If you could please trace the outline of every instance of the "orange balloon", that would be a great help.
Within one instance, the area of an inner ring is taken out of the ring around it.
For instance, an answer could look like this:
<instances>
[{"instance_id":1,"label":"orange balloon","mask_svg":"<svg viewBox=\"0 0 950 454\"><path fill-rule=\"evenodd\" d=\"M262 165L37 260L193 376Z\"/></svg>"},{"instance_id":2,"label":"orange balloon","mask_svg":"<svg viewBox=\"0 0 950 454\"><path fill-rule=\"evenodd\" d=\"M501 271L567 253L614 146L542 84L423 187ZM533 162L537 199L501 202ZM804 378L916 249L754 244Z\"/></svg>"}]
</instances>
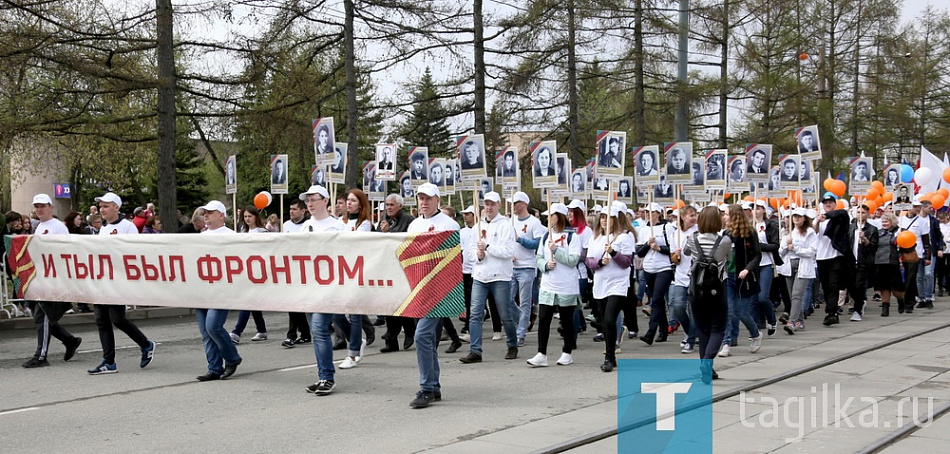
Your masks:
<instances>
[{"instance_id":1,"label":"orange balloon","mask_svg":"<svg viewBox=\"0 0 950 454\"><path fill-rule=\"evenodd\" d=\"M873 187L868 190L866 195L868 199L876 199L881 193L877 188Z\"/></svg>"},{"instance_id":2,"label":"orange balloon","mask_svg":"<svg viewBox=\"0 0 950 454\"><path fill-rule=\"evenodd\" d=\"M830 191L838 197L842 197L845 193L847 189L845 183L839 180L833 180L830 185L831 187Z\"/></svg>"},{"instance_id":3,"label":"orange balloon","mask_svg":"<svg viewBox=\"0 0 950 454\"><path fill-rule=\"evenodd\" d=\"M674 204L674 209L678 209L683 207L685 206L685 202L683 200L679 199L677 199Z\"/></svg>"},{"instance_id":4,"label":"orange balloon","mask_svg":"<svg viewBox=\"0 0 950 454\"><path fill-rule=\"evenodd\" d=\"M874 200L868 199L870 200L864 200L863 205L867 206L869 212L873 213L878 207L879 206Z\"/></svg>"},{"instance_id":5,"label":"orange balloon","mask_svg":"<svg viewBox=\"0 0 950 454\"><path fill-rule=\"evenodd\" d=\"M880 181L873 181L872 183L872 187L878 189L880 193L884 194L885 190L884 184Z\"/></svg>"},{"instance_id":6,"label":"orange balloon","mask_svg":"<svg viewBox=\"0 0 950 454\"><path fill-rule=\"evenodd\" d=\"M724 193L723 196L723 200L727 200L731 197L731 193Z\"/></svg>"},{"instance_id":7,"label":"orange balloon","mask_svg":"<svg viewBox=\"0 0 950 454\"><path fill-rule=\"evenodd\" d=\"M842 199L838 199L836 202L836 209L844 209L845 207L844 201Z\"/></svg>"},{"instance_id":8,"label":"orange balloon","mask_svg":"<svg viewBox=\"0 0 950 454\"><path fill-rule=\"evenodd\" d=\"M826 178L823 182L823 188L827 191L829 191L833 192L832 190L832 186L831 186L835 180L836 179L830 178Z\"/></svg>"},{"instance_id":9,"label":"orange balloon","mask_svg":"<svg viewBox=\"0 0 950 454\"><path fill-rule=\"evenodd\" d=\"M878 196L874 201L879 208L882 207L885 202L882 196Z\"/></svg>"},{"instance_id":10,"label":"orange balloon","mask_svg":"<svg viewBox=\"0 0 950 454\"><path fill-rule=\"evenodd\" d=\"M254 197L253 201L254 205L257 209L262 210L268 206L268 201L266 195L261 192Z\"/></svg>"},{"instance_id":11,"label":"orange balloon","mask_svg":"<svg viewBox=\"0 0 950 454\"><path fill-rule=\"evenodd\" d=\"M906 249L914 247L916 243L917 239L916 235L912 232L908 230L904 230L898 234L897 239L897 244L902 248Z\"/></svg>"},{"instance_id":12,"label":"orange balloon","mask_svg":"<svg viewBox=\"0 0 950 454\"><path fill-rule=\"evenodd\" d=\"M770 198L769 200L769 204L772 208L777 210L782 203L780 198Z\"/></svg>"},{"instance_id":13,"label":"orange balloon","mask_svg":"<svg viewBox=\"0 0 950 454\"><path fill-rule=\"evenodd\" d=\"M745 196L743 199L743 201L748 202L753 202L754 200L752 196Z\"/></svg>"},{"instance_id":14,"label":"orange balloon","mask_svg":"<svg viewBox=\"0 0 950 454\"><path fill-rule=\"evenodd\" d=\"M893 201L893 193L891 192L886 192L882 197L883 201L886 202Z\"/></svg>"},{"instance_id":15,"label":"orange balloon","mask_svg":"<svg viewBox=\"0 0 950 454\"><path fill-rule=\"evenodd\" d=\"M950 183L950 167L946 168L948 169L944 169L943 174L943 178L946 182Z\"/></svg>"},{"instance_id":16,"label":"orange balloon","mask_svg":"<svg viewBox=\"0 0 950 454\"><path fill-rule=\"evenodd\" d=\"M932 204L935 209L939 209L943 207L946 203L947 199L946 197L938 193L933 195L931 199Z\"/></svg>"},{"instance_id":17,"label":"orange balloon","mask_svg":"<svg viewBox=\"0 0 950 454\"><path fill-rule=\"evenodd\" d=\"M942 195L946 200L946 198L950 198L950 190L949 190L946 188L941 188L937 190L936 193Z\"/></svg>"},{"instance_id":18,"label":"orange balloon","mask_svg":"<svg viewBox=\"0 0 950 454\"><path fill-rule=\"evenodd\" d=\"M920 200L921 202L926 201L931 201L933 196L936 195L932 192L929 192L920 197Z\"/></svg>"}]
</instances>

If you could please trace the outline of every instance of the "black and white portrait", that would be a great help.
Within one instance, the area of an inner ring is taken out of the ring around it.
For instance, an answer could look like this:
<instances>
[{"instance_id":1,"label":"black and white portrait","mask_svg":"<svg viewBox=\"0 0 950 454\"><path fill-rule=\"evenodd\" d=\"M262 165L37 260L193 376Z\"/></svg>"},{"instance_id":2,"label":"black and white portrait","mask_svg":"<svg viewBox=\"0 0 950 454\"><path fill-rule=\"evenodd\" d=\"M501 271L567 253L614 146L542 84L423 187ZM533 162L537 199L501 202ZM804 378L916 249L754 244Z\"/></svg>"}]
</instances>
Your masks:
<instances>
[{"instance_id":1,"label":"black and white portrait","mask_svg":"<svg viewBox=\"0 0 950 454\"><path fill-rule=\"evenodd\" d=\"M666 168L668 176L683 175L690 175L690 151L683 146L673 146L667 153L667 164Z\"/></svg>"},{"instance_id":2,"label":"black and white portrait","mask_svg":"<svg viewBox=\"0 0 950 454\"><path fill-rule=\"evenodd\" d=\"M410 153L410 178L415 182L422 183L428 181L428 162L427 149L415 149L417 150Z\"/></svg>"},{"instance_id":3,"label":"black and white portrait","mask_svg":"<svg viewBox=\"0 0 950 454\"><path fill-rule=\"evenodd\" d=\"M871 164L871 158L859 158L852 163L851 181L857 183L870 183L872 177Z\"/></svg>"},{"instance_id":4,"label":"black and white portrait","mask_svg":"<svg viewBox=\"0 0 950 454\"><path fill-rule=\"evenodd\" d=\"M619 199L628 200L633 197L632 182L632 178L628 177L623 177L625 178L621 178L618 184L617 197Z\"/></svg>"},{"instance_id":5,"label":"black and white portrait","mask_svg":"<svg viewBox=\"0 0 950 454\"><path fill-rule=\"evenodd\" d=\"M460 153L461 167L463 170L476 169L480 169L484 168L484 149L478 141L472 139L464 141L460 148Z\"/></svg>"},{"instance_id":6,"label":"black and white portrait","mask_svg":"<svg viewBox=\"0 0 950 454\"><path fill-rule=\"evenodd\" d=\"M821 149L817 125L796 128L796 139L797 149L802 159L807 159L809 160L821 158Z\"/></svg>"},{"instance_id":7,"label":"black and white portrait","mask_svg":"<svg viewBox=\"0 0 950 454\"><path fill-rule=\"evenodd\" d=\"M724 182L726 178L725 167L726 152L723 152L714 151L706 154L706 183L709 184L718 181Z\"/></svg>"},{"instance_id":8,"label":"black and white portrait","mask_svg":"<svg viewBox=\"0 0 950 454\"><path fill-rule=\"evenodd\" d=\"M503 178L509 179L517 177L517 158L513 149L507 147L502 154L501 158L497 163L496 177Z\"/></svg>"},{"instance_id":9,"label":"black and white portrait","mask_svg":"<svg viewBox=\"0 0 950 454\"><path fill-rule=\"evenodd\" d=\"M311 185L318 185L328 187L326 171L324 167L314 165L311 170Z\"/></svg>"},{"instance_id":10,"label":"black and white portrait","mask_svg":"<svg viewBox=\"0 0 950 454\"><path fill-rule=\"evenodd\" d=\"M623 166L623 138L616 136L608 136L600 142L599 165L603 167L620 168Z\"/></svg>"},{"instance_id":11,"label":"black and white portrait","mask_svg":"<svg viewBox=\"0 0 950 454\"><path fill-rule=\"evenodd\" d=\"M705 183L705 179L704 158L695 158L691 164L692 170L691 169L692 177L690 184L694 186L703 186Z\"/></svg>"},{"instance_id":12,"label":"black and white portrait","mask_svg":"<svg viewBox=\"0 0 950 454\"><path fill-rule=\"evenodd\" d=\"M576 169L571 175L571 192L575 194L582 194L586 192L586 171L582 168L580 169Z\"/></svg>"},{"instance_id":13,"label":"black and white portrait","mask_svg":"<svg viewBox=\"0 0 950 454\"><path fill-rule=\"evenodd\" d=\"M407 198L411 198L415 196L413 185L408 173L404 173L400 179L400 193L402 197Z\"/></svg>"},{"instance_id":14,"label":"black and white portrait","mask_svg":"<svg viewBox=\"0 0 950 454\"><path fill-rule=\"evenodd\" d=\"M654 199L672 199L674 195L673 185L668 181L667 175L659 175L660 180L659 184L655 186L654 191Z\"/></svg>"},{"instance_id":15,"label":"black and white portrait","mask_svg":"<svg viewBox=\"0 0 950 454\"><path fill-rule=\"evenodd\" d=\"M799 157L790 155L785 157L780 164L780 181L785 182L798 182L799 162Z\"/></svg>"},{"instance_id":16,"label":"black and white portrait","mask_svg":"<svg viewBox=\"0 0 950 454\"><path fill-rule=\"evenodd\" d=\"M730 184L738 183L742 183L746 181L745 176L746 171L745 158L740 156L736 156L730 159L729 170L729 180Z\"/></svg>"},{"instance_id":17,"label":"black and white portrait","mask_svg":"<svg viewBox=\"0 0 950 454\"><path fill-rule=\"evenodd\" d=\"M226 194L234 194L237 189L236 157L235 155L232 155L227 158L226 163Z\"/></svg>"},{"instance_id":18,"label":"black and white portrait","mask_svg":"<svg viewBox=\"0 0 950 454\"><path fill-rule=\"evenodd\" d=\"M658 163L655 149L654 150L643 148L637 155L635 168L637 176L654 176L658 175L658 169L657 167Z\"/></svg>"},{"instance_id":19,"label":"black and white portrait","mask_svg":"<svg viewBox=\"0 0 950 454\"><path fill-rule=\"evenodd\" d=\"M442 163L437 161L431 163L429 170L429 174L428 181L433 184L440 187L444 187L444 171Z\"/></svg>"},{"instance_id":20,"label":"black and white portrait","mask_svg":"<svg viewBox=\"0 0 950 454\"><path fill-rule=\"evenodd\" d=\"M763 147L753 147L747 154L747 175L766 175L770 166L770 153Z\"/></svg>"}]
</instances>

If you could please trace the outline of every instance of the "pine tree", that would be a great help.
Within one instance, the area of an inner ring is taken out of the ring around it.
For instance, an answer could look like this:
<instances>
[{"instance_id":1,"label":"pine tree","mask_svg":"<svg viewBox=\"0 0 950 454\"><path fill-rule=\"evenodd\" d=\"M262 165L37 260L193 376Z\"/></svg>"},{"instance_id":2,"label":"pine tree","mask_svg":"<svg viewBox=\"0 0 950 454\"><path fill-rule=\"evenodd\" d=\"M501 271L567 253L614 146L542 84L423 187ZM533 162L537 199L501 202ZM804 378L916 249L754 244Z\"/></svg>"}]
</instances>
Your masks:
<instances>
[{"instance_id":1,"label":"pine tree","mask_svg":"<svg viewBox=\"0 0 950 454\"><path fill-rule=\"evenodd\" d=\"M450 115L443 104L435 82L428 67L412 91L413 99L413 111L399 130L399 134L405 141L407 145L428 147L430 156L451 156L454 149L450 136L447 119Z\"/></svg>"}]
</instances>

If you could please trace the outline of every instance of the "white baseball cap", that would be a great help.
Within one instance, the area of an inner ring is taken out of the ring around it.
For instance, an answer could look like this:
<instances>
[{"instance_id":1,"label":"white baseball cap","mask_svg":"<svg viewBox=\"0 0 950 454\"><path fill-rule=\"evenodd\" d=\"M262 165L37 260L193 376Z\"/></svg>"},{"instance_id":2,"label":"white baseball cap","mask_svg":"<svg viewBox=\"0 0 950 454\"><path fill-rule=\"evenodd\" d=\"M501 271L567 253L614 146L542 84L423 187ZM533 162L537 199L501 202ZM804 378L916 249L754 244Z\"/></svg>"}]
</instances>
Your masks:
<instances>
[{"instance_id":1,"label":"white baseball cap","mask_svg":"<svg viewBox=\"0 0 950 454\"><path fill-rule=\"evenodd\" d=\"M559 213L563 215L567 216L568 210L567 206L561 203L552 203L550 211L555 213Z\"/></svg>"},{"instance_id":2,"label":"white baseball cap","mask_svg":"<svg viewBox=\"0 0 950 454\"><path fill-rule=\"evenodd\" d=\"M429 183L424 183L417 188L417 194L424 194L431 197L440 197L440 193L439 188L435 184Z\"/></svg>"},{"instance_id":3,"label":"white baseball cap","mask_svg":"<svg viewBox=\"0 0 950 454\"><path fill-rule=\"evenodd\" d=\"M602 210L603 206L599 204L595 204L593 208L593 211L598 213Z\"/></svg>"},{"instance_id":4,"label":"white baseball cap","mask_svg":"<svg viewBox=\"0 0 950 454\"><path fill-rule=\"evenodd\" d=\"M649 207L649 211L654 212L664 213L663 209L659 204L654 202L655 203L650 204Z\"/></svg>"},{"instance_id":5,"label":"white baseball cap","mask_svg":"<svg viewBox=\"0 0 950 454\"><path fill-rule=\"evenodd\" d=\"M815 219L817 216L817 211L813 209L808 209L805 214L808 218L813 219Z\"/></svg>"},{"instance_id":6,"label":"white baseball cap","mask_svg":"<svg viewBox=\"0 0 950 454\"><path fill-rule=\"evenodd\" d=\"M620 212L619 208L621 208L616 204L612 204L611 206L607 207L606 206L601 209L600 214L605 214L612 217L617 217Z\"/></svg>"},{"instance_id":7,"label":"white baseball cap","mask_svg":"<svg viewBox=\"0 0 950 454\"><path fill-rule=\"evenodd\" d=\"M805 216L807 215L807 211L805 208L799 207L791 211L791 215L796 216Z\"/></svg>"},{"instance_id":8,"label":"white baseball cap","mask_svg":"<svg viewBox=\"0 0 950 454\"><path fill-rule=\"evenodd\" d=\"M96 197L94 200L97 202L110 202L115 203L117 207L121 207L122 201L119 196L112 192L107 192L106 194L100 197Z\"/></svg>"},{"instance_id":9,"label":"white baseball cap","mask_svg":"<svg viewBox=\"0 0 950 454\"><path fill-rule=\"evenodd\" d=\"M496 203L500 203L501 201L500 195L496 192L492 191L485 194L484 199L486 201L491 201Z\"/></svg>"},{"instance_id":10,"label":"white baseball cap","mask_svg":"<svg viewBox=\"0 0 950 454\"><path fill-rule=\"evenodd\" d=\"M753 204L752 202L744 201L741 204L741 208L744 210L752 210L753 208Z\"/></svg>"},{"instance_id":11,"label":"white baseball cap","mask_svg":"<svg viewBox=\"0 0 950 454\"><path fill-rule=\"evenodd\" d=\"M722 212L727 212L729 208L729 204L723 203L719 205L719 210Z\"/></svg>"},{"instance_id":12,"label":"white baseball cap","mask_svg":"<svg viewBox=\"0 0 950 454\"><path fill-rule=\"evenodd\" d=\"M474 214L475 212L474 206L470 205L464 209L459 213L463 214Z\"/></svg>"},{"instance_id":13,"label":"white baseball cap","mask_svg":"<svg viewBox=\"0 0 950 454\"><path fill-rule=\"evenodd\" d=\"M311 185L308 191L299 195L299 199L306 201L308 195L312 195L317 194L321 195L325 199L329 199L330 195L326 188L320 185Z\"/></svg>"},{"instance_id":14,"label":"white baseball cap","mask_svg":"<svg viewBox=\"0 0 950 454\"><path fill-rule=\"evenodd\" d=\"M33 199L32 204L43 204L52 205L52 201L50 197L46 194L36 194Z\"/></svg>"},{"instance_id":15,"label":"white baseball cap","mask_svg":"<svg viewBox=\"0 0 950 454\"><path fill-rule=\"evenodd\" d=\"M220 212L225 215L228 213L225 206L221 201L213 200L201 208L207 211L216 211Z\"/></svg>"},{"instance_id":16,"label":"white baseball cap","mask_svg":"<svg viewBox=\"0 0 950 454\"><path fill-rule=\"evenodd\" d=\"M582 201L578 199L573 199L567 206L568 209L572 209L577 208L581 209L582 211L586 211L586 204Z\"/></svg>"},{"instance_id":17,"label":"white baseball cap","mask_svg":"<svg viewBox=\"0 0 950 454\"><path fill-rule=\"evenodd\" d=\"M517 203L518 202L523 202L527 204L530 204L530 198L525 192L519 191L513 194L512 198L513 202Z\"/></svg>"},{"instance_id":18,"label":"white baseball cap","mask_svg":"<svg viewBox=\"0 0 950 454\"><path fill-rule=\"evenodd\" d=\"M613 201L612 204L612 209L616 208L619 212L625 213L627 211L627 207L625 203L618 201Z\"/></svg>"},{"instance_id":19,"label":"white baseball cap","mask_svg":"<svg viewBox=\"0 0 950 454\"><path fill-rule=\"evenodd\" d=\"M754 202L756 206L760 206L764 208L768 208L768 204L767 204L765 199L758 199Z\"/></svg>"}]
</instances>

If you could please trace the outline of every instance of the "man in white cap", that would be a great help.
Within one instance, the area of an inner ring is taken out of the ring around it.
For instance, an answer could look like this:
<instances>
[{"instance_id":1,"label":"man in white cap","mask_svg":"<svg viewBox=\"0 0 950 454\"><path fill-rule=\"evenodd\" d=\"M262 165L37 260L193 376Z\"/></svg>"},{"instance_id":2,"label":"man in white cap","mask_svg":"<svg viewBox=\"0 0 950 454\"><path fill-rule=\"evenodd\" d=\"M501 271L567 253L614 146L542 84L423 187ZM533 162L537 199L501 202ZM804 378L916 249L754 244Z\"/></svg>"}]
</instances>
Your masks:
<instances>
[{"instance_id":1,"label":"man in white cap","mask_svg":"<svg viewBox=\"0 0 950 454\"><path fill-rule=\"evenodd\" d=\"M516 334L518 347L523 347L530 322L532 310L532 298L537 275L536 254L541 237L546 233L546 229L537 218L531 215L528 210L530 199L526 193L519 191L513 195L515 217L513 224L515 228L517 244L514 248L514 257L513 272L510 291L512 296L511 304L508 310L513 319L520 313L517 322Z\"/></svg>"},{"instance_id":2,"label":"man in white cap","mask_svg":"<svg viewBox=\"0 0 950 454\"><path fill-rule=\"evenodd\" d=\"M242 361L237 349L224 325L229 313L229 309L212 309L196 308L195 312L198 325L205 351L208 364L208 372L196 378L200 381L210 381L228 378L234 374L237 367ZM204 217L206 228L201 234L208 235L231 235L236 233L225 225L227 212L223 202L213 200L201 208L205 211Z\"/></svg>"},{"instance_id":3,"label":"man in white cap","mask_svg":"<svg viewBox=\"0 0 950 454\"><path fill-rule=\"evenodd\" d=\"M108 374L117 372L117 367L115 363L115 340L113 326L118 328L131 338L140 348L142 353L140 363L141 368L147 367L152 361L156 344L148 339L135 324L126 317L126 305L110 305L96 304L94 308L96 323L103 352L103 360L100 365L87 371L92 375ZM120 210L122 203L122 199L111 191L94 200L99 203L99 212L103 219L104 223L100 230L98 235L139 234L136 226L121 215Z\"/></svg>"},{"instance_id":4,"label":"man in white cap","mask_svg":"<svg viewBox=\"0 0 950 454\"><path fill-rule=\"evenodd\" d=\"M425 408L433 402L441 400L440 370L437 350L438 342L437 331L443 319L437 318L423 318L418 320L415 333L415 339L420 381L420 389L417 393L416 397L410 404L410 408ZM419 215L409 226L408 233L418 233L459 230L458 223L440 211L440 192L438 187L430 183L426 183L419 186L417 192Z\"/></svg>"},{"instance_id":5,"label":"man in white cap","mask_svg":"<svg viewBox=\"0 0 950 454\"><path fill-rule=\"evenodd\" d=\"M850 217L844 209L836 209L837 198L829 192L822 197L821 201L824 212L818 215L816 230L818 234L818 241L816 253L818 276L825 298L825 316L822 325L829 326L839 323L838 310L839 291L847 289L852 278L855 262L854 253L848 242L848 233L850 222Z\"/></svg>"},{"instance_id":6,"label":"man in white cap","mask_svg":"<svg viewBox=\"0 0 950 454\"><path fill-rule=\"evenodd\" d=\"M510 300L510 296L515 240L514 230L507 218L499 213L501 198L497 192L492 191L486 194L484 200L483 218L480 224L480 232L476 232L476 238L464 252L474 260L473 269L472 309L470 320L470 354L460 359L465 364L482 362L482 323L488 295L490 292L498 304L499 313L506 335L508 349L504 359L516 359L518 354L516 328L508 309L509 305L502 303Z\"/></svg>"},{"instance_id":7,"label":"man in white cap","mask_svg":"<svg viewBox=\"0 0 950 454\"><path fill-rule=\"evenodd\" d=\"M330 394L335 387L335 370L333 362L332 323L333 314L327 313L313 313L311 319L311 324L310 328L317 365L318 381L306 387L306 391L318 395ZM343 231L346 227L343 222L331 216L328 211L329 193L323 186L314 185L298 197L305 201L311 218L305 222L302 231L306 233ZM359 327L359 322L355 325Z\"/></svg>"},{"instance_id":8,"label":"man in white cap","mask_svg":"<svg viewBox=\"0 0 950 454\"><path fill-rule=\"evenodd\" d=\"M67 349L63 361L69 361L75 354L82 341L82 338L74 336L61 326L58 322L70 307L70 303L60 302L36 301L27 301L28 306L32 314L37 331L37 348L33 357L21 365L25 368L33 368L50 366L47 358L51 336L61 341ZM46 194L37 194L33 199L33 208L40 222L34 231L34 235L69 235L68 229L63 223L53 217L53 207L51 198Z\"/></svg>"}]
</instances>

